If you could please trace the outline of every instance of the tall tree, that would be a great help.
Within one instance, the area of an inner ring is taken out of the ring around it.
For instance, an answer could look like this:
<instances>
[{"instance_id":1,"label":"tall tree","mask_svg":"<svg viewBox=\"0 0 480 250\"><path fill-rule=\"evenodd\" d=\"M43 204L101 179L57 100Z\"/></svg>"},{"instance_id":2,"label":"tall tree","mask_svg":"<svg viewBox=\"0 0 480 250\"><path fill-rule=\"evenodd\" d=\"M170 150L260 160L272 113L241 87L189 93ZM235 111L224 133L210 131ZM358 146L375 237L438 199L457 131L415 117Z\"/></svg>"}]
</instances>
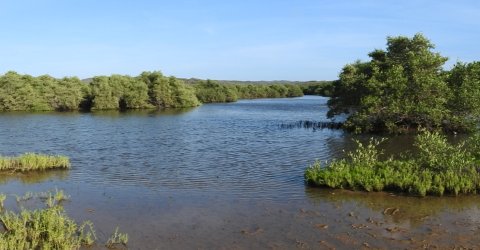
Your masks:
<instances>
[{"instance_id":1,"label":"tall tree","mask_svg":"<svg viewBox=\"0 0 480 250\"><path fill-rule=\"evenodd\" d=\"M332 98L329 102L330 110L327 116L332 117L338 114L345 113L351 114L346 122L345 127L358 132L403 132L420 127L431 129L444 127L445 121L451 119L447 104L451 96L442 67L448 59L433 51L434 45L421 34L416 34L411 38L402 36L394 37L388 37L386 50L375 50L368 55L372 59L368 62L357 62L345 66L340 74L340 79L334 83Z\"/></svg>"}]
</instances>

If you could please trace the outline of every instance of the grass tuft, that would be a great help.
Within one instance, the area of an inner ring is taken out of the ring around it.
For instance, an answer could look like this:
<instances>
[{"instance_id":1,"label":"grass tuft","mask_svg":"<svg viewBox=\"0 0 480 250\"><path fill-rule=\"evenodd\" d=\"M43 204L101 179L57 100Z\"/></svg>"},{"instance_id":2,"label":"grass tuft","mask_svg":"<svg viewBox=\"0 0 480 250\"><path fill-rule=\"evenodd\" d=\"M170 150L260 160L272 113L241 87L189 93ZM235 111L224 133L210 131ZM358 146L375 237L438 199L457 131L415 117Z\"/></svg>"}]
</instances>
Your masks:
<instances>
[{"instance_id":1,"label":"grass tuft","mask_svg":"<svg viewBox=\"0 0 480 250\"><path fill-rule=\"evenodd\" d=\"M66 169L71 167L70 161L68 157L64 156L52 156L40 154L32 153L26 153L16 157L4 157L0 156L0 171L9 171L22 172L38 170L43 170L59 168L62 169Z\"/></svg>"}]
</instances>

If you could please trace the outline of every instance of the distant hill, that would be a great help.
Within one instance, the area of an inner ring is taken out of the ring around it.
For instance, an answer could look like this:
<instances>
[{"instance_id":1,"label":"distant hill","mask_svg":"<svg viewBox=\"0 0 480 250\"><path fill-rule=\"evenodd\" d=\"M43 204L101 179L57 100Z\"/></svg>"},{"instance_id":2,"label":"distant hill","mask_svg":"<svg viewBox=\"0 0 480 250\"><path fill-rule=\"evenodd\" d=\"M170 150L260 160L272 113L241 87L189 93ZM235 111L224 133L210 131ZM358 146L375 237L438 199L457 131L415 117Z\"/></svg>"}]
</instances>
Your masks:
<instances>
[{"instance_id":1,"label":"distant hill","mask_svg":"<svg viewBox=\"0 0 480 250\"><path fill-rule=\"evenodd\" d=\"M291 81L283 80L261 81L250 81L228 80L217 80L209 79L216 82L220 84L246 84L261 85L282 84L322 84L329 83L332 81ZM195 78L178 78L189 84L193 84L206 80Z\"/></svg>"},{"instance_id":2,"label":"distant hill","mask_svg":"<svg viewBox=\"0 0 480 250\"><path fill-rule=\"evenodd\" d=\"M324 84L331 83L332 81L294 81L281 80L263 81L250 81L228 80L217 80L209 79L220 84L242 84L249 85L247 84L260 85L282 84L299 84L303 85L308 84L308 85L313 84L311 85ZM195 78L178 78L176 79L182 80L186 83L190 84L194 84L207 80ZM87 78L80 80L85 83L89 83L92 82L93 78Z\"/></svg>"},{"instance_id":3,"label":"distant hill","mask_svg":"<svg viewBox=\"0 0 480 250\"><path fill-rule=\"evenodd\" d=\"M80 80L85 83L91 83L93 80L93 78L88 78Z\"/></svg>"}]
</instances>

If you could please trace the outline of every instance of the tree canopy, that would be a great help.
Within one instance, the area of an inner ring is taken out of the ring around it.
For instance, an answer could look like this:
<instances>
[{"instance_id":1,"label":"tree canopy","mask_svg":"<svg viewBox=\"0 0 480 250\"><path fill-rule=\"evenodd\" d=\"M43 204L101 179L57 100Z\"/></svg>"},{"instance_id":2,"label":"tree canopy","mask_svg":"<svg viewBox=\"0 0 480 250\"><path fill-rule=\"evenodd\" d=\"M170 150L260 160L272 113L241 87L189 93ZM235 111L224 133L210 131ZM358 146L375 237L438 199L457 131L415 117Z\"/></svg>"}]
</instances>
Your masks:
<instances>
[{"instance_id":1,"label":"tree canopy","mask_svg":"<svg viewBox=\"0 0 480 250\"><path fill-rule=\"evenodd\" d=\"M272 84L268 85L252 84L221 84L215 81L197 81L193 84L188 84L178 78L164 76L160 71L144 72L134 77L126 75L96 76L84 82L76 77L68 77L59 79L46 75L35 77L28 75L23 75L10 71L0 77L0 111L53 111L90 110L114 110L164 108L180 108L197 106L202 103L223 102L233 102L239 99L252 98L270 98L303 96L302 88L297 84Z\"/></svg>"},{"instance_id":2,"label":"tree canopy","mask_svg":"<svg viewBox=\"0 0 480 250\"><path fill-rule=\"evenodd\" d=\"M332 97L329 102L329 117L344 113L350 114L343 127L358 132L379 132L400 133L416 130L421 127L431 130L436 129L441 129L449 131L466 131L471 130L477 125L480 108L480 88L479 63L473 63L467 64L457 63L451 71L444 71L443 66L448 59L433 51L434 45L421 34L416 34L411 38L402 36L394 37L388 37L386 50L375 50L369 53L370 61L366 62L357 61L344 67L339 75L339 79L333 83Z\"/></svg>"}]
</instances>

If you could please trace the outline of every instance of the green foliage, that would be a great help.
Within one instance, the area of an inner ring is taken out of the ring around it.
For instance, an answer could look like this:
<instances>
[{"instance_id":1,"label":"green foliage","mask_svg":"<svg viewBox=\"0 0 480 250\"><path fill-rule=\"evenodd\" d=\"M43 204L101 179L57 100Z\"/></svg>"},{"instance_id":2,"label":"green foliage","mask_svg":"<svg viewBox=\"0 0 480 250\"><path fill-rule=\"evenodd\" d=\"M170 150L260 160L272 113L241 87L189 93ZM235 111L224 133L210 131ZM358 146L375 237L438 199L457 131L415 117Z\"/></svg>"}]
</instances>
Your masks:
<instances>
[{"instance_id":1,"label":"green foliage","mask_svg":"<svg viewBox=\"0 0 480 250\"><path fill-rule=\"evenodd\" d=\"M455 145L448 143L445 137L437 132L424 131L416 137L415 145L417 154L408 158L395 159L391 157L386 160L378 159L382 152L377 149L380 141L371 140L367 146L357 142L359 148L348 154L347 158L333 161L325 166L321 166L320 162L316 162L305 170L305 179L309 184L334 188L344 188L356 190L375 191L387 190L405 192L422 196L429 194L441 195L445 193L457 195L462 194L476 193L480 191L480 159L477 148L468 145L480 145L480 136L476 135L465 142Z\"/></svg>"},{"instance_id":2,"label":"green foliage","mask_svg":"<svg viewBox=\"0 0 480 250\"><path fill-rule=\"evenodd\" d=\"M147 84L139 79L134 78L127 76L113 75L109 77L102 76L100 77L94 77L92 82L90 83L92 90L92 109L97 110L120 109L133 109L152 108L153 106L149 103L148 88Z\"/></svg>"},{"instance_id":3,"label":"green foliage","mask_svg":"<svg viewBox=\"0 0 480 250\"><path fill-rule=\"evenodd\" d=\"M79 79L75 77L69 78L56 79L46 75L38 77L34 77L27 75L20 75L15 72L11 71L0 77L0 111L42 111L55 110L59 111L68 110L77 110L84 97L85 88Z\"/></svg>"},{"instance_id":4,"label":"green foliage","mask_svg":"<svg viewBox=\"0 0 480 250\"><path fill-rule=\"evenodd\" d=\"M36 198L45 201L46 207L33 210L29 210L21 208L19 213L6 210L0 213L0 224L4 227L0 233L0 250L15 249L78 249L91 246L95 243L96 235L92 221L88 221L78 224L67 215L60 203L69 197L61 190L55 190L55 193L50 192L38 193L39 194L28 193L21 197ZM107 242L107 246L112 247L118 244L126 245L128 241L128 235L124 233L119 233L117 228L112 236ZM3 202L7 196L0 194L0 198L3 208Z\"/></svg>"},{"instance_id":5,"label":"green foliage","mask_svg":"<svg viewBox=\"0 0 480 250\"><path fill-rule=\"evenodd\" d=\"M240 99L290 97L303 96L303 90L298 84L272 84L268 85L238 84L220 84L211 80L203 81L194 79L193 84L187 84L182 80L172 77L167 77L157 70L153 72L144 72L136 77L117 75L93 77L88 83L82 81L75 77L58 79L47 76L34 77L27 75L20 75L15 72L8 72L0 78L0 111L59 111L82 110L112 110L195 107L202 103L225 102L234 102Z\"/></svg>"},{"instance_id":6,"label":"green foliage","mask_svg":"<svg viewBox=\"0 0 480 250\"><path fill-rule=\"evenodd\" d=\"M296 97L303 96L303 92L301 87L296 84L273 84L269 85L236 85L237 92L240 99L246 99L267 98L275 98Z\"/></svg>"},{"instance_id":7,"label":"green foliage","mask_svg":"<svg viewBox=\"0 0 480 250\"><path fill-rule=\"evenodd\" d=\"M233 102L239 99L273 98L279 98L303 96L302 88L296 84L273 84L269 85L253 84L220 84L215 81L208 80L206 81L197 81L194 85L198 99L203 103L228 102Z\"/></svg>"},{"instance_id":8,"label":"green foliage","mask_svg":"<svg viewBox=\"0 0 480 250\"><path fill-rule=\"evenodd\" d=\"M480 115L480 61L466 64L462 63L457 63L450 72L448 72L447 82L449 87L452 91L452 95L448 103L448 107L451 113L453 126L462 127L466 130L470 128L474 127L478 124Z\"/></svg>"},{"instance_id":9,"label":"green foliage","mask_svg":"<svg viewBox=\"0 0 480 250\"><path fill-rule=\"evenodd\" d=\"M465 64L458 63L451 72L445 73L442 68L447 59L439 54L432 51L434 45L421 34L417 34L411 38L405 37L387 37L387 50L375 50L369 54L371 60L367 62L357 62L345 66L340 74L339 80L334 82L332 97L328 104L330 108L328 114L329 118L342 113L351 114L345 123L345 128L358 132L379 132L400 133L416 130L421 127L430 130L441 129L451 131L467 131L473 129L480 113L480 92L479 88L480 68L479 63Z\"/></svg>"},{"instance_id":10,"label":"green foliage","mask_svg":"<svg viewBox=\"0 0 480 250\"><path fill-rule=\"evenodd\" d=\"M0 171L18 171L20 172L38 170L43 170L57 168L70 168L70 161L68 157L64 156L53 156L31 153L26 153L17 157L0 157Z\"/></svg>"},{"instance_id":11,"label":"green foliage","mask_svg":"<svg viewBox=\"0 0 480 250\"><path fill-rule=\"evenodd\" d=\"M8 72L0 78L0 111L53 111L88 110L115 110L161 108L174 108L198 106L200 103L196 97L193 88L172 77L168 78L164 76L159 72L144 72L138 77L116 75L95 77L87 84L75 77L58 79L47 76L34 77L27 75L20 75L15 72Z\"/></svg>"},{"instance_id":12,"label":"green foliage","mask_svg":"<svg viewBox=\"0 0 480 250\"><path fill-rule=\"evenodd\" d=\"M0 194L0 210L3 209L4 205L4 201L6 200L7 196L5 194L1 193Z\"/></svg>"},{"instance_id":13,"label":"green foliage","mask_svg":"<svg viewBox=\"0 0 480 250\"><path fill-rule=\"evenodd\" d=\"M128 235L123 233L119 233L118 230L120 228L116 227L115 231L108 240L106 244L106 247L111 248L113 248L118 244L126 245L128 242Z\"/></svg>"},{"instance_id":14,"label":"green foliage","mask_svg":"<svg viewBox=\"0 0 480 250\"><path fill-rule=\"evenodd\" d=\"M208 80L194 85L197 98L203 103L229 102L234 102L238 100L237 92L234 85L222 85L210 80Z\"/></svg>"},{"instance_id":15,"label":"green foliage","mask_svg":"<svg viewBox=\"0 0 480 250\"><path fill-rule=\"evenodd\" d=\"M64 210L59 204L57 199L64 198L62 190L61 195L57 189L57 194L48 193L48 196L53 198L47 200L47 208L32 210L21 209L20 213L16 213L12 211L5 211L0 214L0 222L4 229L0 234L0 249L78 249L82 246L87 246L92 245L96 237L93 228L93 224L87 221L79 225L65 214Z\"/></svg>"},{"instance_id":16,"label":"green foliage","mask_svg":"<svg viewBox=\"0 0 480 250\"><path fill-rule=\"evenodd\" d=\"M302 84L300 85L302 89L303 93L303 94L308 95L329 96L328 97L332 95L333 85L333 81L322 81L320 82L314 82Z\"/></svg>"},{"instance_id":17,"label":"green foliage","mask_svg":"<svg viewBox=\"0 0 480 250\"><path fill-rule=\"evenodd\" d=\"M166 77L161 74L163 73L156 71L158 72L143 72L139 77L148 87L149 91L150 101L153 106L160 108L169 108L192 107L200 105L200 103L195 94L193 87L186 85L183 81L179 80L174 77Z\"/></svg>"}]
</instances>

